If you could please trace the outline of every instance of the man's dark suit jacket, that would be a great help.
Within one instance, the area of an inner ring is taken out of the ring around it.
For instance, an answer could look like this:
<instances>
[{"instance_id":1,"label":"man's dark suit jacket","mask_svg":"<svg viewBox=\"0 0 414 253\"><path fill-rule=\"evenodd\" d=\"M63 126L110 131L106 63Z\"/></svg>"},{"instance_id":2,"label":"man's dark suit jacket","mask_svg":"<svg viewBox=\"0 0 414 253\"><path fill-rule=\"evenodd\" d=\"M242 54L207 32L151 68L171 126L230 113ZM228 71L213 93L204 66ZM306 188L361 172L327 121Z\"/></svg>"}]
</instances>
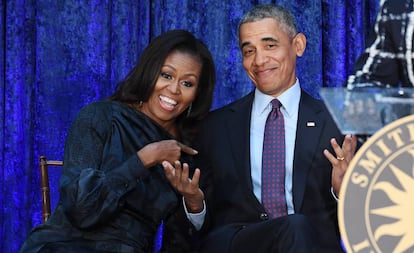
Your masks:
<instances>
[{"instance_id":1,"label":"man's dark suit jacket","mask_svg":"<svg viewBox=\"0 0 414 253\"><path fill-rule=\"evenodd\" d=\"M217 246L216 252L221 252L220 248L224 246L220 239L230 238L247 223L255 223L268 219L265 209L254 195L250 170L250 119L254 93L252 92L245 97L211 113L202 125L196 147L199 152L198 159L198 166L201 170L201 186L206 195L207 214L202 232L210 231L209 235L220 233L213 244ZM314 99L309 95L302 91L300 100L293 168L293 198L295 213L299 213L308 217L315 228L320 242L326 252L342 252L340 245L340 238L337 220L337 203L331 193L331 174L332 168L330 163L323 154L324 149L331 150L330 139L335 137L339 144L343 142L343 137L322 101ZM266 234L270 231L262 231Z\"/></svg>"}]
</instances>

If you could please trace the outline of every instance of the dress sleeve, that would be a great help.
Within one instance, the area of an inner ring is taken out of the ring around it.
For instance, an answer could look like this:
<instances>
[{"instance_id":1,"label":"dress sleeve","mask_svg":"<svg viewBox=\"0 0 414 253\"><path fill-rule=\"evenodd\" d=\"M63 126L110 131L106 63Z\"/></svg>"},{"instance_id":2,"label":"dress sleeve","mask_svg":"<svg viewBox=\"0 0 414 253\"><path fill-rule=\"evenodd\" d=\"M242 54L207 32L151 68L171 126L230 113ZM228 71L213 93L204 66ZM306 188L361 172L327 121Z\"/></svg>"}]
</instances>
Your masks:
<instances>
[{"instance_id":1,"label":"dress sleeve","mask_svg":"<svg viewBox=\"0 0 414 253\"><path fill-rule=\"evenodd\" d=\"M118 211L123 204L122 198L137 185L139 179L149 173L143 166L136 154L132 155L122 163L110 168L102 168L104 154L107 141L111 136L111 115L112 111L110 106L105 106L93 104L82 109L72 124L67 137L65 147L64 165L59 186L62 207L72 224L80 228L86 228L94 226L106 221Z\"/></svg>"}]
</instances>

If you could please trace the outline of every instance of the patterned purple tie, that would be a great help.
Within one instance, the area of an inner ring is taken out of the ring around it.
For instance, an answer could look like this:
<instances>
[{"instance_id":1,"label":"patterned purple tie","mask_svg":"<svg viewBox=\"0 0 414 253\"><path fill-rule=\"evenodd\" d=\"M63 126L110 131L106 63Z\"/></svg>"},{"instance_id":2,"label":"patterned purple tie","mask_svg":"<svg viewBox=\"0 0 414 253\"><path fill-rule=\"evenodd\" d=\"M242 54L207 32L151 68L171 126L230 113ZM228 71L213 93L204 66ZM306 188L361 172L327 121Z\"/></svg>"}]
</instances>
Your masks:
<instances>
[{"instance_id":1,"label":"patterned purple tie","mask_svg":"<svg viewBox=\"0 0 414 253\"><path fill-rule=\"evenodd\" d=\"M277 99L271 100L272 110L269 114L265 126L263 147L262 168L262 202L266 210L273 218L287 215L287 211L285 193L285 138L284 119L280 110L281 104Z\"/></svg>"}]
</instances>

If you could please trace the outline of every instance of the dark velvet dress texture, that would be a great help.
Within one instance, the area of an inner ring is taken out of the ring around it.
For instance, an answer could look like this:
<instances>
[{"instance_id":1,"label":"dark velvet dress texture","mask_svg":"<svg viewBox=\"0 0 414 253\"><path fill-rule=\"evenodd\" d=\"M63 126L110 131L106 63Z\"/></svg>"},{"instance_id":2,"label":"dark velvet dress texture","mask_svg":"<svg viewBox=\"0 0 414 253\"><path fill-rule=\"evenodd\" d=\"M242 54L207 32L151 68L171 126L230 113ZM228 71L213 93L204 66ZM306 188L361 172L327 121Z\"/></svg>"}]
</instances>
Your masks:
<instances>
[{"instance_id":1,"label":"dark velvet dress texture","mask_svg":"<svg viewBox=\"0 0 414 253\"><path fill-rule=\"evenodd\" d=\"M127 105L113 101L102 101L93 103L83 108L73 122L68 134L66 141L63 170L59 185L60 200L49 220L32 231L21 249L21 253L28 252L153 252L154 238L158 227L162 220L167 220L171 217L184 217L181 198L170 185L160 164L149 169L144 168L136 153L140 149L149 143L172 138L166 131L145 115Z\"/></svg>"}]
</instances>

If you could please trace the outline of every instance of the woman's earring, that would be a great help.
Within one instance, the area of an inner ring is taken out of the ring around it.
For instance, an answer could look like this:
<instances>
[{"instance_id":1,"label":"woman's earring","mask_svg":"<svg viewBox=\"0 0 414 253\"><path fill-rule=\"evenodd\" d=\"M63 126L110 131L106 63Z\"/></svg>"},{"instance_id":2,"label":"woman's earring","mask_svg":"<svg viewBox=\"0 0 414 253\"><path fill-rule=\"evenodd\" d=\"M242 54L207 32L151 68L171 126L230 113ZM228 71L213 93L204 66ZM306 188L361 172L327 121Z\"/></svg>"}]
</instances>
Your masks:
<instances>
[{"instance_id":1,"label":"woman's earring","mask_svg":"<svg viewBox=\"0 0 414 253\"><path fill-rule=\"evenodd\" d=\"M189 108L188 106L186 117L189 117L191 113L192 107L192 103L190 103Z\"/></svg>"},{"instance_id":2,"label":"woman's earring","mask_svg":"<svg viewBox=\"0 0 414 253\"><path fill-rule=\"evenodd\" d=\"M139 101L138 104L138 108L141 108L143 104L143 101Z\"/></svg>"}]
</instances>

